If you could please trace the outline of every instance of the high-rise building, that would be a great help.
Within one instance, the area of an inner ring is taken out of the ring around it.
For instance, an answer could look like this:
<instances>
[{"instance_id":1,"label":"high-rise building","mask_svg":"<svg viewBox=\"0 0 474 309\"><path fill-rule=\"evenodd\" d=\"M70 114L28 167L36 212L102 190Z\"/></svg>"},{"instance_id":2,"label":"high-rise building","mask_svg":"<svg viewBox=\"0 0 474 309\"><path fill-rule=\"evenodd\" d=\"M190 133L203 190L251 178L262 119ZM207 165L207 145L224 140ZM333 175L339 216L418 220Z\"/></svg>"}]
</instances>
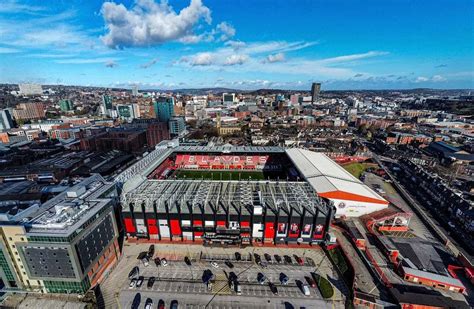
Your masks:
<instances>
[{"instance_id":1,"label":"high-rise building","mask_svg":"<svg viewBox=\"0 0 474 309\"><path fill-rule=\"evenodd\" d=\"M321 83L312 83L311 94L312 102L314 103L317 99L319 95L321 87Z\"/></svg>"},{"instance_id":2,"label":"high-rise building","mask_svg":"<svg viewBox=\"0 0 474 309\"><path fill-rule=\"evenodd\" d=\"M184 117L174 117L169 120L169 130L172 135L178 136L182 134L186 129L186 125Z\"/></svg>"},{"instance_id":3,"label":"high-rise building","mask_svg":"<svg viewBox=\"0 0 474 309\"><path fill-rule=\"evenodd\" d=\"M115 184L106 182L100 175L93 175L39 206L36 204L22 210L17 207L3 207L0 216L0 276L6 289L10 289L46 293L84 293L89 289L102 282L110 271L117 264L120 253L118 242L118 230L114 212L117 194Z\"/></svg>"},{"instance_id":4,"label":"high-rise building","mask_svg":"<svg viewBox=\"0 0 474 309\"><path fill-rule=\"evenodd\" d=\"M235 93L223 93L223 102L224 106L226 104L232 104L235 100Z\"/></svg>"},{"instance_id":5,"label":"high-rise building","mask_svg":"<svg viewBox=\"0 0 474 309\"><path fill-rule=\"evenodd\" d=\"M134 96L138 96L139 92L138 91L138 85L133 85L132 88L132 95Z\"/></svg>"},{"instance_id":6,"label":"high-rise building","mask_svg":"<svg viewBox=\"0 0 474 309\"><path fill-rule=\"evenodd\" d=\"M9 109L4 109L0 111L0 131L7 130L11 129L13 126L13 121L12 116Z\"/></svg>"},{"instance_id":7,"label":"high-rise building","mask_svg":"<svg viewBox=\"0 0 474 309\"><path fill-rule=\"evenodd\" d=\"M140 114L139 107L137 104L120 104L116 106L117 110L118 116L119 117L124 120L129 121L130 121L136 118L139 118Z\"/></svg>"},{"instance_id":8,"label":"high-rise building","mask_svg":"<svg viewBox=\"0 0 474 309\"><path fill-rule=\"evenodd\" d=\"M19 94L24 95L41 95L43 94L43 90L41 85L37 84L29 84L25 83L23 84L19 84L19 90L20 88Z\"/></svg>"},{"instance_id":9,"label":"high-rise building","mask_svg":"<svg viewBox=\"0 0 474 309\"><path fill-rule=\"evenodd\" d=\"M154 103L155 116L161 122L163 122L168 123L168 122L174 115L174 98L172 97L159 97Z\"/></svg>"},{"instance_id":10,"label":"high-rise building","mask_svg":"<svg viewBox=\"0 0 474 309\"><path fill-rule=\"evenodd\" d=\"M32 103L21 103L17 105L15 109L13 109L13 115L15 119L20 120L32 120L41 119L45 117L45 111L44 104L40 102L36 102Z\"/></svg>"},{"instance_id":11,"label":"high-rise building","mask_svg":"<svg viewBox=\"0 0 474 309\"><path fill-rule=\"evenodd\" d=\"M74 109L74 105L72 101L68 99L64 99L59 102L60 107L61 111L65 112L72 111Z\"/></svg>"},{"instance_id":12,"label":"high-rise building","mask_svg":"<svg viewBox=\"0 0 474 309\"><path fill-rule=\"evenodd\" d=\"M112 102L113 100L112 96L108 95L103 95L102 98L102 102L101 111L102 115L112 117L113 106Z\"/></svg>"}]
</instances>

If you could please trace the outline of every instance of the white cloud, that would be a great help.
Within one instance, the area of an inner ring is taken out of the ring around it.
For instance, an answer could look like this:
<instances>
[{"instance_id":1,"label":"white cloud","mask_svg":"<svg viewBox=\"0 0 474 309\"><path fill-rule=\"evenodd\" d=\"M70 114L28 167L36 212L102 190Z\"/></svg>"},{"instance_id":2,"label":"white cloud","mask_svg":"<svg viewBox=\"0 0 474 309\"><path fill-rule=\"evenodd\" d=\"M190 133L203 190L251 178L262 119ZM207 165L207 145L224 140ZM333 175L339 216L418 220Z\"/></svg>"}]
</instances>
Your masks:
<instances>
[{"instance_id":1,"label":"white cloud","mask_svg":"<svg viewBox=\"0 0 474 309\"><path fill-rule=\"evenodd\" d=\"M239 54L235 54L227 57L225 62L224 65L230 65L228 66L237 65L241 65L245 63L250 58L246 55Z\"/></svg>"},{"instance_id":2,"label":"white cloud","mask_svg":"<svg viewBox=\"0 0 474 309\"><path fill-rule=\"evenodd\" d=\"M90 64L101 63L105 64L114 62L118 60L117 58L72 58L70 59L60 59L55 61L56 63L63 64Z\"/></svg>"},{"instance_id":3,"label":"white cloud","mask_svg":"<svg viewBox=\"0 0 474 309\"><path fill-rule=\"evenodd\" d=\"M419 83L420 82L426 82L430 80L428 77L420 76L416 78L415 82Z\"/></svg>"},{"instance_id":4,"label":"white cloud","mask_svg":"<svg viewBox=\"0 0 474 309\"><path fill-rule=\"evenodd\" d=\"M21 52L21 50L15 48L5 47L0 47L0 54L8 54Z\"/></svg>"},{"instance_id":5,"label":"white cloud","mask_svg":"<svg viewBox=\"0 0 474 309\"><path fill-rule=\"evenodd\" d=\"M220 37L221 42L222 41L226 41L235 36L236 32L235 28L233 26L226 22L221 22L221 23L217 25L216 29L220 32L222 33Z\"/></svg>"},{"instance_id":6,"label":"white cloud","mask_svg":"<svg viewBox=\"0 0 474 309\"><path fill-rule=\"evenodd\" d=\"M213 54L206 52L202 53L199 53L193 56L189 57L183 57L180 62L185 62L190 64L192 66L208 66L213 64Z\"/></svg>"},{"instance_id":7,"label":"white cloud","mask_svg":"<svg viewBox=\"0 0 474 309\"><path fill-rule=\"evenodd\" d=\"M160 3L156 3L152 0L137 0L132 8L128 9L122 4L117 4L113 2L105 2L102 6L101 12L104 18L108 32L102 39L106 46L113 48L118 48L132 46L148 46L160 44L169 41L174 41L187 38L193 38L195 26L199 24L202 19L210 25L211 19L211 11L203 4L201 0L191 0L190 5L177 13L173 9L165 0Z\"/></svg>"},{"instance_id":8,"label":"white cloud","mask_svg":"<svg viewBox=\"0 0 474 309\"><path fill-rule=\"evenodd\" d=\"M322 63L329 64L348 62L364 59L379 56L387 55L388 53L389 52L379 51L371 51L364 53L347 55L329 58L327 58L321 61Z\"/></svg>"},{"instance_id":9,"label":"white cloud","mask_svg":"<svg viewBox=\"0 0 474 309\"><path fill-rule=\"evenodd\" d=\"M432 81L435 82L441 82L446 81L446 78L440 75L435 75L432 77Z\"/></svg>"},{"instance_id":10,"label":"white cloud","mask_svg":"<svg viewBox=\"0 0 474 309\"><path fill-rule=\"evenodd\" d=\"M0 6L0 13L37 13L45 10L43 7L19 3L18 1L12 0L8 0L3 2Z\"/></svg>"},{"instance_id":11,"label":"white cloud","mask_svg":"<svg viewBox=\"0 0 474 309\"><path fill-rule=\"evenodd\" d=\"M274 54L271 54L266 57L265 62L272 63L285 61L285 54L283 53L278 53Z\"/></svg>"},{"instance_id":12,"label":"white cloud","mask_svg":"<svg viewBox=\"0 0 474 309\"><path fill-rule=\"evenodd\" d=\"M141 65L140 64L140 68L146 69L152 66L158 62L158 60L159 59L155 58L153 59L148 62Z\"/></svg>"}]
</instances>

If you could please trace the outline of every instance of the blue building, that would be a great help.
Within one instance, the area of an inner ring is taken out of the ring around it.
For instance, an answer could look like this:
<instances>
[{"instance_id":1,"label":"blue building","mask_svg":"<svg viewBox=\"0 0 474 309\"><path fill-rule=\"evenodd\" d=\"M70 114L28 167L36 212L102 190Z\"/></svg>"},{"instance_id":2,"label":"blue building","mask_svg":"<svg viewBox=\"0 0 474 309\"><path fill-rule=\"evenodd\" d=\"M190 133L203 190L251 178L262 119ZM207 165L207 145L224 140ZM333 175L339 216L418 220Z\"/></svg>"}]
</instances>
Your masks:
<instances>
[{"instance_id":1,"label":"blue building","mask_svg":"<svg viewBox=\"0 0 474 309\"><path fill-rule=\"evenodd\" d=\"M160 122L164 122L168 123L170 119L174 116L174 98L172 97L160 97L154 102L154 106L155 116Z\"/></svg>"}]
</instances>

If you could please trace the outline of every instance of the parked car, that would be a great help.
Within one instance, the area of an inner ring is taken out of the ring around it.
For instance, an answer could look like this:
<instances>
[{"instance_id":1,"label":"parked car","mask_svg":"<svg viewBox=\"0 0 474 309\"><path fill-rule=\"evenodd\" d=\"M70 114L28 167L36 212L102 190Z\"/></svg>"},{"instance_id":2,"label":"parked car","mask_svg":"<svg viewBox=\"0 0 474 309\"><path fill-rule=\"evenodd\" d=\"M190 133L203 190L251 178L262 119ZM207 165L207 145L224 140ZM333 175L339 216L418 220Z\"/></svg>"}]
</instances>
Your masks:
<instances>
[{"instance_id":1,"label":"parked car","mask_svg":"<svg viewBox=\"0 0 474 309\"><path fill-rule=\"evenodd\" d=\"M268 283L271 291L274 295L278 295L278 291L277 287L272 283L270 282Z\"/></svg>"},{"instance_id":2,"label":"parked car","mask_svg":"<svg viewBox=\"0 0 474 309\"><path fill-rule=\"evenodd\" d=\"M292 260L290 256L286 255L284 255L284 258L285 264L292 264Z\"/></svg>"},{"instance_id":3,"label":"parked car","mask_svg":"<svg viewBox=\"0 0 474 309\"><path fill-rule=\"evenodd\" d=\"M266 253L265 252L264 256L267 262L271 262L272 260L272 258L270 254Z\"/></svg>"},{"instance_id":4,"label":"parked car","mask_svg":"<svg viewBox=\"0 0 474 309\"><path fill-rule=\"evenodd\" d=\"M142 286L144 279L144 277L143 276L139 276L139 278L138 278L136 283L136 287L139 288Z\"/></svg>"},{"instance_id":5,"label":"parked car","mask_svg":"<svg viewBox=\"0 0 474 309\"><path fill-rule=\"evenodd\" d=\"M137 266L135 266L130 272L128 276L129 279L133 279L138 277L139 273L139 267Z\"/></svg>"},{"instance_id":6,"label":"parked car","mask_svg":"<svg viewBox=\"0 0 474 309\"><path fill-rule=\"evenodd\" d=\"M316 283L315 280L308 276L305 276L305 279L310 287L314 288L316 287Z\"/></svg>"},{"instance_id":7,"label":"parked car","mask_svg":"<svg viewBox=\"0 0 474 309\"><path fill-rule=\"evenodd\" d=\"M162 258L160 264L162 264L160 265L164 267L168 266L167 260L164 258Z\"/></svg>"},{"instance_id":8,"label":"parked car","mask_svg":"<svg viewBox=\"0 0 474 309\"><path fill-rule=\"evenodd\" d=\"M310 291L308 285L304 284L302 286L302 291L305 296L310 296Z\"/></svg>"},{"instance_id":9,"label":"parked car","mask_svg":"<svg viewBox=\"0 0 474 309\"><path fill-rule=\"evenodd\" d=\"M259 254L255 253L254 252L254 257L255 263L259 264L259 263L261 260L261 258Z\"/></svg>"},{"instance_id":10,"label":"parked car","mask_svg":"<svg viewBox=\"0 0 474 309\"><path fill-rule=\"evenodd\" d=\"M278 263L282 263L282 259L279 255L275 254L274 257L275 261Z\"/></svg>"},{"instance_id":11,"label":"parked car","mask_svg":"<svg viewBox=\"0 0 474 309\"><path fill-rule=\"evenodd\" d=\"M210 263L212 267L217 268L219 268L219 266L217 262L213 261Z\"/></svg>"},{"instance_id":12,"label":"parked car","mask_svg":"<svg viewBox=\"0 0 474 309\"><path fill-rule=\"evenodd\" d=\"M153 257L155 252L155 247L152 243L152 245L150 245L148 250L147 255L149 259Z\"/></svg>"},{"instance_id":13,"label":"parked car","mask_svg":"<svg viewBox=\"0 0 474 309\"><path fill-rule=\"evenodd\" d=\"M241 254L239 252L235 252L235 257L237 261L240 261L241 259Z\"/></svg>"},{"instance_id":14,"label":"parked car","mask_svg":"<svg viewBox=\"0 0 474 309\"><path fill-rule=\"evenodd\" d=\"M157 309L165 309L165 303L163 299L161 299L158 301L158 305Z\"/></svg>"},{"instance_id":15,"label":"parked car","mask_svg":"<svg viewBox=\"0 0 474 309\"><path fill-rule=\"evenodd\" d=\"M233 281L238 279L237 274L236 276L235 272L230 272L229 275L229 280L232 280Z\"/></svg>"},{"instance_id":16,"label":"parked car","mask_svg":"<svg viewBox=\"0 0 474 309\"><path fill-rule=\"evenodd\" d=\"M147 284L147 288L151 289L153 286L155 282L156 278L154 277L150 277L148 280Z\"/></svg>"},{"instance_id":17,"label":"parked car","mask_svg":"<svg viewBox=\"0 0 474 309\"><path fill-rule=\"evenodd\" d=\"M146 300L144 309L152 309L153 304L153 300L151 298L147 298L147 300Z\"/></svg>"},{"instance_id":18,"label":"parked car","mask_svg":"<svg viewBox=\"0 0 474 309\"><path fill-rule=\"evenodd\" d=\"M179 305L177 300L173 300L170 305L170 309L179 309Z\"/></svg>"},{"instance_id":19,"label":"parked car","mask_svg":"<svg viewBox=\"0 0 474 309\"><path fill-rule=\"evenodd\" d=\"M267 268L268 264L268 263L264 261L260 261L258 264L263 268Z\"/></svg>"},{"instance_id":20,"label":"parked car","mask_svg":"<svg viewBox=\"0 0 474 309\"><path fill-rule=\"evenodd\" d=\"M236 280L234 282L234 291L235 291L237 295L241 295L242 293L242 291L240 283Z\"/></svg>"},{"instance_id":21,"label":"parked car","mask_svg":"<svg viewBox=\"0 0 474 309\"><path fill-rule=\"evenodd\" d=\"M265 275L264 274L259 272L257 276L257 280L259 284L263 285L265 283L266 279Z\"/></svg>"},{"instance_id":22,"label":"parked car","mask_svg":"<svg viewBox=\"0 0 474 309\"><path fill-rule=\"evenodd\" d=\"M137 279L133 279L130 281L129 288L130 289L132 289L136 287Z\"/></svg>"},{"instance_id":23,"label":"parked car","mask_svg":"<svg viewBox=\"0 0 474 309\"><path fill-rule=\"evenodd\" d=\"M142 262L145 267L149 266L149 259L146 257L142 259Z\"/></svg>"},{"instance_id":24,"label":"parked car","mask_svg":"<svg viewBox=\"0 0 474 309\"><path fill-rule=\"evenodd\" d=\"M314 272L310 272L312 278L316 283L318 280L318 275Z\"/></svg>"},{"instance_id":25,"label":"parked car","mask_svg":"<svg viewBox=\"0 0 474 309\"><path fill-rule=\"evenodd\" d=\"M304 264L304 263L303 259L295 254L295 255L292 256L294 257L296 262L300 265L303 266Z\"/></svg>"},{"instance_id":26,"label":"parked car","mask_svg":"<svg viewBox=\"0 0 474 309\"><path fill-rule=\"evenodd\" d=\"M186 264L186 265L191 266L192 265L191 261L188 256L185 256L184 260Z\"/></svg>"},{"instance_id":27,"label":"parked car","mask_svg":"<svg viewBox=\"0 0 474 309\"><path fill-rule=\"evenodd\" d=\"M136 295L135 295L133 300L131 306L132 309L138 309L139 306L141 301L141 295L140 293L136 293Z\"/></svg>"},{"instance_id":28,"label":"parked car","mask_svg":"<svg viewBox=\"0 0 474 309\"><path fill-rule=\"evenodd\" d=\"M280 274L279 278L282 285L287 285L289 281L289 277L285 274L284 273L280 273Z\"/></svg>"},{"instance_id":29,"label":"parked car","mask_svg":"<svg viewBox=\"0 0 474 309\"><path fill-rule=\"evenodd\" d=\"M158 257L157 256L154 260L154 262L157 267L161 265L161 259Z\"/></svg>"},{"instance_id":30,"label":"parked car","mask_svg":"<svg viewBox=\"0 0 474 309\"><path fill-rule=\"evenodd\" d=\"M227 260L225 261L225 265L226 265L231 269L235 268L234 267L233 263L231 262L229 261L231 260Z\"/></svg>"},{"instance_id":31,"label":"parked car","mask_svg":"<svg viewBox=\"0 0 474 309\"><path fill-rule=\"evenodd\" d=\"M207 283L206 284L214 279L214 275L210 269L207 269L203 271L202 279L203 283Z\"/></svg>"}]
</instances>

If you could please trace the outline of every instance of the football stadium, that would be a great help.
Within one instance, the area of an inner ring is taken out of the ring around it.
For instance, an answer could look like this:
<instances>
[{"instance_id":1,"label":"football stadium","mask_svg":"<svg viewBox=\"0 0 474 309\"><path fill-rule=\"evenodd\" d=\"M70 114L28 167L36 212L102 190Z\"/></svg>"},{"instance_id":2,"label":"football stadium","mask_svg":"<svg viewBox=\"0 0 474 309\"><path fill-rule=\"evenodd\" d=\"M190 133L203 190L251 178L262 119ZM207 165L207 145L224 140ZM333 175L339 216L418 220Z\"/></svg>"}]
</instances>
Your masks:
<instances>
[{"instance_id":1,"label":"football stadium","mask_svg":"<svg viewBox=\"0 0 474 309\"><path fill-rule=\"evenodd\" d=\"M138 238L153 241L185 241L209 244L259 244L320 243L326 239L330 222L336 214L337 205L345 214L353 206L359 210L364 202L371 212L387 206L387 202L355 178L345 180L347 172L327 157L307 150L276 147L222 146L179 146L177 141L159 144L156 149L121 174L116 180L123 185L121 199L123 225L128 238ZM320 168L318 160L325 166Z\"/></svg>"}]
</instances>

